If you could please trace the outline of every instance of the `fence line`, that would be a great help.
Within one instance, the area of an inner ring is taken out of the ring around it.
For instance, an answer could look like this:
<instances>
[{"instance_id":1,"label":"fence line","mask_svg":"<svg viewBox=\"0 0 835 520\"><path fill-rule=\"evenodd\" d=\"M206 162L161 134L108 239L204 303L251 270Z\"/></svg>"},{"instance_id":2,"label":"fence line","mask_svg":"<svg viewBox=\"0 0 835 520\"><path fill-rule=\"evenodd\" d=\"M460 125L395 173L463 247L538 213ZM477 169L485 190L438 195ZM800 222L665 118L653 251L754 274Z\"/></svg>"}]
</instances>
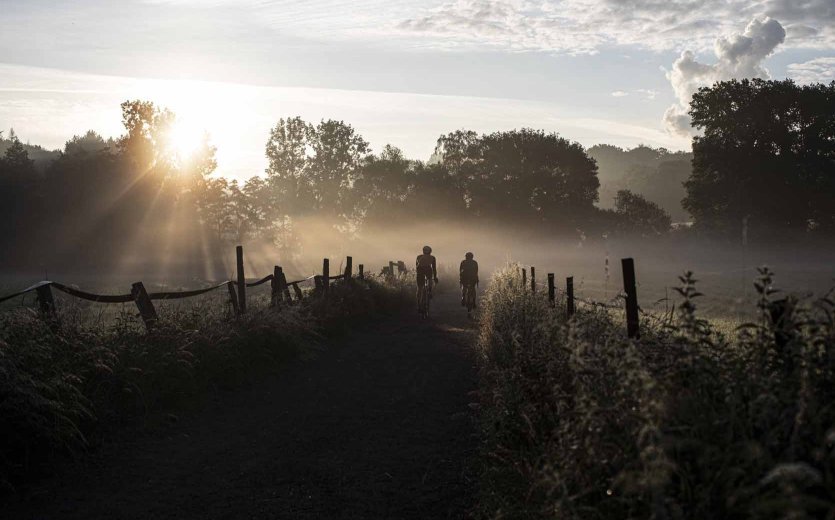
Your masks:
<instances>
[{"instance_id":1,"label":"fence line","mask_svg":"<svg viewBox=\"0 0 835 520\"><path fill-rule=\"evenodd\" d=\"M195 297L224 287L228 289L231 305L236 315L246 313L246 288L259 286L271 282L271 306L277 307L283 302L290 303L294 301L289 290L292 286L296 301L303 300L304 293L299 285L314 279L317 288L323 289L324 295L327 296L330 281L353 279L352 257L347 257L346 267L343 273L331 277L328 271L329 259L323 259L323 275L313 275L297 280L287 281L281 266L275 266L273 273L251 282L245 280L244 275L242 246L236 246L237 277L206 288L180 291L147 292L142 281L133 283L130 293L113 295L92 293L51 280L40 281L20 291L0 297L0 303L36 291L40 309L45 316L54 318L56 309L51 289L53 288L73 297L98 303L135 303L146 326L150 329L158 318L152 300L169 300ZM359 264L358 279L365 279L363 264Z\"/></svg>"},{"instance_id":2,"label":"fence line","mask_svg":"<svg viewBox=\"0 0 835 520\"><path fill-rule=\"evenodd\" d=\"M591 306L609 309L625 309L626 319L627 337L636 339L640 338L640 323L639 314L646 314L639 306L637 300L637 286L634 268L634 260L630 258L625 258L621 260L624 284L624 292L609 302L602 302L578 297L574 295L573 275L566 278L566 314L569 319L576 313L575 303L579 302ZM549 302L554 306L556 302L556 285L554 273L547 273L547 284L537 283L535 266L530 266L530 283L527 282L527 269L520 264L522 285L523 290L527 290L529 284L531 293L535 295L537 286L547 288ZM623 307L612 303L612 301L623 299L624 303Z\"/></svg>"}]
</instances>

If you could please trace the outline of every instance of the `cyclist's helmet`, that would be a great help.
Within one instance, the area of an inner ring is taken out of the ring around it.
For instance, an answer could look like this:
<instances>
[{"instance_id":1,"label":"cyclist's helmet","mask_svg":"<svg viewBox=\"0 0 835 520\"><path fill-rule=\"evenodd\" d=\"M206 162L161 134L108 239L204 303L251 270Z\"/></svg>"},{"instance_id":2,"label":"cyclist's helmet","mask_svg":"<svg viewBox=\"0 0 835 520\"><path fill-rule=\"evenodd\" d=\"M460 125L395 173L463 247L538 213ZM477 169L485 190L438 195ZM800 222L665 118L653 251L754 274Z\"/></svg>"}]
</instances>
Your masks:
<instances>
[{"instance_id":1,"label":"cyclist's helmet","mask_svg":"<svg viewBox=\"0 0 835 520\"><path fill-rule=\"evenodd\" d=\"M474 255L472 252L468 252L465 254L465 258L469 260L472 259L473 259Z\"/></svg>"},{"instance_id":2,"label":"cyclist's helmet","mask_svg":"<svg viewBox=\"0 0 835 520\"><path fill-rule=\"evenodd\" d=\"M431 254L432 250L433 249L429 246L427 245L423 247L423 254Z\"/></svg>"}]
</instances>

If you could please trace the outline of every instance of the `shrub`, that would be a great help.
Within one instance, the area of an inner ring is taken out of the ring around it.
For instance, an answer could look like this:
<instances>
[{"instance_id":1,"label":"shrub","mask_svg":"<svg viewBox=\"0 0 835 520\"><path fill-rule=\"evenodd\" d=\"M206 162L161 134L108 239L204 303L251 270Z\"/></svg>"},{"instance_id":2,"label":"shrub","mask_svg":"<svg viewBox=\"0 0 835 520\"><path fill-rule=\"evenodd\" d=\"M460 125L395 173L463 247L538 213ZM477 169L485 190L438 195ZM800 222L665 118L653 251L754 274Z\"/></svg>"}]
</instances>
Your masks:
<instances>
[{"instance_id":1,"label":"shrub","mask_svg":"<svg viewBox=\"0 0 835 520\"><path fill-rule=\"evenodd\" d=\"M681 277L679 313L671 323L646 319L641 341L626 340L620 315L601 308L583 308L568 322L562 304L552 308L545 297L524 291L514 265L494 276L486 293L478 345L482 384L481 416L487 456L483 479L481 507L485 516L583 518L738 518L817 517L835 513L835 454L835 410L835 330L832 300L773 299L771 272L763 270L756 287L760 291L759 322L743 326L730 340L697 316L695 282L690 272Z\"/></svg>"},{"instance_id":2,"label":"shrub","mask_svg":"<svg viewBox=\"0 0 835 520\"><path fill-rule=\"evenodd\" d=\"M169 410L203 394L209 387L233 385L259 371L269 370L289 358L313 351L324 334L347 328L350 324L372 318L375 314L396 311L401 302L401 292L371 281L334 284L327 300L314 295L301 303L275 310L264 300L252 300L248 313L237 318L210 302L200 301L179 310L160 311L160 321L147 333L134 316L124 312L108 324L89 325L75 316L76 310L67 308L56 322L47 322L30 309L0 313L0 435L0 484L7 489L52 468L56 456L81 454L110 428L131 418L145 419L152 413Z\"/></svg>"}]
</instances>

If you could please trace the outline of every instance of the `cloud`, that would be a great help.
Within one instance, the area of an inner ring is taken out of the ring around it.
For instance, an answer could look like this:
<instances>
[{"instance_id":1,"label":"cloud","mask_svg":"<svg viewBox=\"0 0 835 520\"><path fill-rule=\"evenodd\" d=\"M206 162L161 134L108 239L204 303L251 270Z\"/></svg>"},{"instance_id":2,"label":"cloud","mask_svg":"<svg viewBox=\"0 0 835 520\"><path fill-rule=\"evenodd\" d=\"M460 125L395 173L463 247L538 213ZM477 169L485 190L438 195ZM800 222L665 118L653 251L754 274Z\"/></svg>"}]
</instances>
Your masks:
<instances>
[{"instance_id":1,"label":"cloud","mask_svg":"<svg viewBox=\"0 0 835 520\"><path fill-rule=\"evenodd\" d=\"M801 63L795 63L788 65L788 76L792 78L799 83L829 83L835 80L835 57L822 57Z\"/></svg>"},{"instance_id":2,"label":"cloud","mask_svg":"<svg viewBox=\"0 0 835 520\"><path fill-rule=\"evenodd\" d=\"M687 111L693 94L701 87L711 85L716 82L734 78L771 77L763 65L763 61L774 52L777 47L785 41L786 33L784 28L777 20L768 18L755 18L749 23L744 32L720 37L715 40L714 51L717 60L716 64L706 64L698 61L694 53L688 50L684 51L674 63L667 75L678 101L665 112L663 120L669 132L678 135L691 134L690 121Z\"/></svg>"},{"instance_id":3,"label":"cloud","mask_svg":"<svg viewBox=\"0 0 835 520\"><path fill-rule=\"evenodd\" d=\"M630 92L633 93L638 94L647 100L654 100L657 94L657 91L650 89L636 89L629 91L618 90L611 92L611 96L616 97L625 97L630 96Z\"/></svg>"},{"instance_id":4,"label":"cloud","mask_svg":"<svg viewBox=\"0 0 835 520\"><path fill-rule=\"evenodd\" d=\"M532 50L576 54L594 53L609 45L630 45L653 50L682 50L683 41L693 51L707 51L714 44L715 34L732 33L739 19L766 18L779 19L791 37L787 45L796 48L832 48L835 44L835 0L500 0L447 0L439 5L425 9L397 23L397 29L407 35L417 35L428 45L451 47L485 46L513 50Z\"/></svg>"}]
</instances>

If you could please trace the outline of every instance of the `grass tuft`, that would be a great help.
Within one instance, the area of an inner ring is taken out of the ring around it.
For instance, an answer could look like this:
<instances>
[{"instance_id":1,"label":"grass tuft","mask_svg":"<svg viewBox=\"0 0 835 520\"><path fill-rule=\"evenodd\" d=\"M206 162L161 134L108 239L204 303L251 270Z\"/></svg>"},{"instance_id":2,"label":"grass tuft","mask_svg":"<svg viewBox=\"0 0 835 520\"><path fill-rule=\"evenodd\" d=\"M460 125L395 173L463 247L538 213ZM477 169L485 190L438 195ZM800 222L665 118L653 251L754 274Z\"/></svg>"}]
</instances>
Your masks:
<instances>
[{"instance_id":1,"label":"grass tuft","mask_svg":"<svg viewBox=\"0 0 835 520\"><path fill-rule=\"evenodd\" d=\"M698 316L696 283L691 272L681 276L680 303L673 317L643 319L641 341L628 340L619 313L581 305L573 319L567 320L563 303L551 308L546 295L523 290L517 266L509 266L494 276L484 297L478 345L482 395L481 418L486 454L480 505L485 518L728 518L829 517L835 513L835 309L832 299L777 298L768 269L760 270L758 319L726 334Z\"/></svg>"}]
</instances>

